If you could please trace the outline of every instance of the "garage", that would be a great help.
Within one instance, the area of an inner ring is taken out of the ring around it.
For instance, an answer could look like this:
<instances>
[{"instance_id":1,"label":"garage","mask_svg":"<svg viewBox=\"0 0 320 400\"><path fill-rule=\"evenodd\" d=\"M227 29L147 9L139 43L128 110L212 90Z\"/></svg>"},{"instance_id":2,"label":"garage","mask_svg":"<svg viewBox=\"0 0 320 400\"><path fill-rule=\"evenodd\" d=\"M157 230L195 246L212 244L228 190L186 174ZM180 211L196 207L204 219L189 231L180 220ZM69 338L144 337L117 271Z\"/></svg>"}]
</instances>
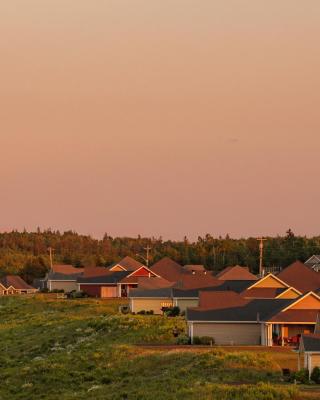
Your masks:
<instances>
[{"instance_id":1,"label":"garage","mask_svg":"<svg viewBox=\"0 0 320 400\"><path fill-rule=\"evenodd\" d=\"M217 345L261 345L261 327L260 323L237 323L201 322L189 322L189 332L192 339L195 336L207 336L212 337Z\"/></svg>"}]
</instances>

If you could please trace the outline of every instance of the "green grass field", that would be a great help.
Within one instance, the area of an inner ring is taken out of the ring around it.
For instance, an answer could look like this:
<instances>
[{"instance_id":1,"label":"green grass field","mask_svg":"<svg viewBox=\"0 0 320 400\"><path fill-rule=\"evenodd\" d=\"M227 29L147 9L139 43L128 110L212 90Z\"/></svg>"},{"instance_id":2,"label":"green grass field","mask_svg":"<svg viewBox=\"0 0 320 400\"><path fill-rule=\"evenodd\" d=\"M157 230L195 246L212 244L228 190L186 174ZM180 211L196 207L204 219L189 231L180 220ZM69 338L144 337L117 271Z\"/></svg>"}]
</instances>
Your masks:
<instances>
[{"instance_id":1,"label":"green grass field","mask_svg":"<svg viewBox=\"0 0 320 400\"><path fill-rule=\"evenodd\" d=\"M35 297L14 297L0 298L0 396L0 400L23 399L46 399L50 400L63 399L150 400L174 399L221 400L232 399L261 400L302 399L295 387L283 384L280 365L272 353L249 351L231 351L214 348L203 352L178 349L165 349L161 351L140 344L173 344L176 340L171 332L176 325L183 335L186 328L185 321L181 318L170 318L154 316L122 315L118 313L119 301L107 301L90 299L76 300L59 300L50 298L42 294Z\"/></svg>"}]
</instances>

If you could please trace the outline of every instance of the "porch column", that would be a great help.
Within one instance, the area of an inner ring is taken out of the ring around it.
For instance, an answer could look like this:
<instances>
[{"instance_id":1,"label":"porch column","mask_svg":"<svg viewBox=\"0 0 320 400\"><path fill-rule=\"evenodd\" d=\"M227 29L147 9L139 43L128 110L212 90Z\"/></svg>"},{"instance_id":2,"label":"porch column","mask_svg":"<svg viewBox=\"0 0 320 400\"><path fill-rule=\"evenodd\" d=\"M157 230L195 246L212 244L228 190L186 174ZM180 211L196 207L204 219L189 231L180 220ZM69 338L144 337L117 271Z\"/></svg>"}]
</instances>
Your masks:
<instances>
[{"instance_id":1,"label":"porch column","mask_svg":"<svg viewBox=\"0 0 320 400\"><path fill-rule=\"evenodd\" d=\"M285 326L281 325L281 346L284 346L284 327Z\"/></svg>"}]
</instances>

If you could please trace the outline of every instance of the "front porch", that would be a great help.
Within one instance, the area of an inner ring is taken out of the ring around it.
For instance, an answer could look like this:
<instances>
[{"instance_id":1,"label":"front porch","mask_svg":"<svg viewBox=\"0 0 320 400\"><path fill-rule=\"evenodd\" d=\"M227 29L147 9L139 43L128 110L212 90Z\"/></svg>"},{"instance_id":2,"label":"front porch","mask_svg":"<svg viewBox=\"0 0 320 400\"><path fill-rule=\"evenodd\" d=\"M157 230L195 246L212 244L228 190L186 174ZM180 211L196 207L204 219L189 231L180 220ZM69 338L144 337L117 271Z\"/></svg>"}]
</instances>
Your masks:
<instances>
[{"instance_id":1,"label":"front porch","mask_svg":"<svg viewBox=\"0 0 320 400\"><path fill-rule=\"evenodd\" d=\"M269 323L262 325L262 345L270 346L285 346L298 347L299 345L301 334L308 334L314 332L315 324L313 323Z\"/></svg>"}]
</instances>

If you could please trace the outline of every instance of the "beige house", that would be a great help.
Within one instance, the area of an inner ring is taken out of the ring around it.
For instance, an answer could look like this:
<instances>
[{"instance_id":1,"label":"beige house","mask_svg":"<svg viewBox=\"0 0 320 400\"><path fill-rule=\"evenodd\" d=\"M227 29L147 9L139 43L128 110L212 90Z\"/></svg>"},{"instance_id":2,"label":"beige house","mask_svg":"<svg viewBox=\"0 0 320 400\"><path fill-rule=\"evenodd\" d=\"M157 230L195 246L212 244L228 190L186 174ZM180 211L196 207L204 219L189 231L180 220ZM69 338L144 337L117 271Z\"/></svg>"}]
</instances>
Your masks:
<instances>
[{"instance_id":1,"label":"beige house","mask_svg":"<svg viewBox=\"0 0 320 400\"><path fill-rule=\"evenodd\" d=\"M186 314L190 336L192 341L194 336L209 336L213 338L218 345L251 345L278 346L298 346L300 334L308 334L313 332L320 309L320 297L312 292L306 294L295 299L242 299L239 305L233 304L225 305L224 301L226 294L220 291L221 301L220 300L221 307L216 307L217 299L215 299L215 308L210 308L210 304L206 304L206 308L188 308Z\"/></svg>"},{"instance_id":2,"label":"beige house","mask_svg":"<svg viewBox=\"0 0 320 400\"><path fill-rule=\"evenodd\" d=\"M58 290L62 290L65 292L77 291L78 288L77 279L79 277L83 274L84 268L77 268L70 265L53 265L49 271L44 278L36 281L37 287L40 289L47 289L50 291Z\"/></svg>"},{"instance_id":3,"label":"beige house","mask_svg":"<svg viewBox=\"0 0 320 400\"><path fill-rule=\"evenodd\" d=\"M152 311L156 314L162 314L162 309L165 307L171 307L178 306L181 312L185 312L188 307L197 307L199 303L199 289L185 290L168 287L170 288L165 288L146 290L135 289L131 291L129 296L130 302L130 307L131 311L136 313L142 311Z\"/></svg>"},{"instance_id":4,"label":"beige house","mask_svg":"<svg viewBox=\"0 0 320 400\"><path fill-rule=\"evenodd\" d=\"M320 367L320 334L303 334L301 337L299 352L300 353L304 354L304 368L308 369L310 376L312 372L315 367Z\"/></svg>"}]
</instances>

